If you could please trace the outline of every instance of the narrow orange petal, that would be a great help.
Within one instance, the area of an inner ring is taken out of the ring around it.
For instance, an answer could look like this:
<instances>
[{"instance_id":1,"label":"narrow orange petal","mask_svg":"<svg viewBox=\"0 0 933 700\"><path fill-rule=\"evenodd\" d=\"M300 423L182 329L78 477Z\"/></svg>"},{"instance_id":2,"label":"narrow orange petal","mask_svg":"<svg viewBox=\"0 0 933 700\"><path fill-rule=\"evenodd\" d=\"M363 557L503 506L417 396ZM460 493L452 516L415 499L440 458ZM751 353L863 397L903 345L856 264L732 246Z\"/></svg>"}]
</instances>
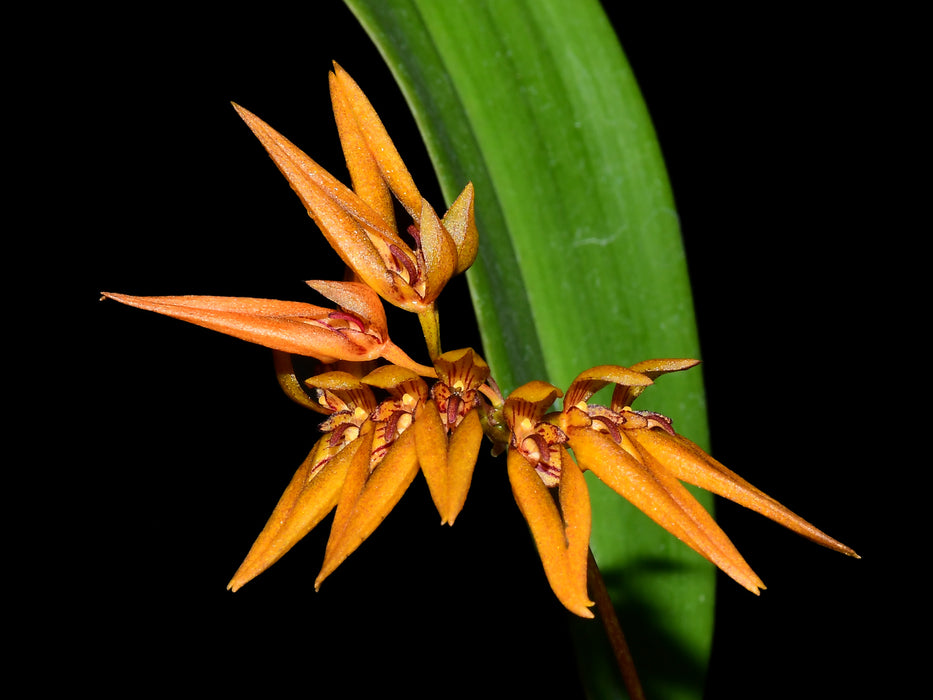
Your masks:
<instances>
[{"instance_id":1,"label":"narrow orange petal","mask_svg":"<svg viewBox=\"0 0 933 700\"><path fill-rule=\"evenodd\" d=\"M644 387L652 384L652 380L648 377L625 367L614 365L603 365L588 369L578 375L571 384L567 392L564 403L564 407L573 407L579 403L588 401L596 392L611 383L621 386L637 386Z\"/></svg>"},{"instance_id":2,"label":"narrow orange petal","mask_svg":"<svg viewBox=\"0 0 933 700\"><path fill-rule=\"evenodd\" d=\"M425 259L426 286L423 298L425 304L433 302L453 275L457 265L458 257L456 243L444 227L431 206L426 200L422 200L422 206L420 218L420 231L421 249Z\"/></svg>"},{"instance_id":3,"label":"narrow orange petal","mask_svg":"<svg viewBox=\"0 0 933 700\"><path fill-rule=\"evenodd\" d=\"M697 526L704 539L700 541L701 549L697 550L736 581L757 595L765 587L761 579L757 576L713 518L688 490L659 462L640 448L636 447L645 465L653 476L671 496L680 508ZM638 442L632 441L633 445L637 446Z\"/></svg>"},{"instance_id":4,"label":"narrow orange petal","mask_svg":"<svg viewBox=\"0 0 933 700\"><path fill-rule=\"evenodd\" d=\"M638 461L605 434L586 429L579 429L571 432L570 444L581 466L592 471L602 481L679 539L715 564L739 583L756 594L764 586L711 517L678 481L661 470L652 469Z\"/></svg>"},{"instance_id":5,"label":"narrow orange petal","mask_svg":"<svg viewBox=\"0 0 933 700\"><path fill-rule=\"evenodd\" d=\"M368 146L364 135L358 123L357 118L335 73L329 73L329 80L333 109L343 152L351 178L354 192L382 216L387 225L395 228L394 198L371 151Z\"/></svg>"},{"instance_id":6,"label":"narrow orange petal","mask_svg":"<svg viewBox=\"0 0 933 700\"><path fill-rule=\"evenodd\" d=\"M447 518L448 524L452 525L464 506L470 487L474 470L483 438L483 431L478 411L472 410L466 414L460 423L450 434L448 453L448 505Z\"/></svg>"},{"instance_id":7,"label":"narrow orange petal","mask_svg":"<svg viewBox=\"0 0 933 700\"><path fill-rule=\"evenodd\" d=\"M323 519L335 506L350 463L360 443L359 439L350 443L315 473L313 469L319 457L319 446L328 440L330 436L324 436L299 468L274 509L272 514L241 565L228 585L228 590L235 591L267 569L279 559Z\"/></svg>"},{"instance_id":8,"label":"narrow orange petal","mask_svg":"<svg viewBox=\"0 0 933 700\"><path fill-rule=\"evenodd\" d=\"M332 529L332 539L336 534L336 540L329 541L322 568L315 581L315 590L354 551L369 537L397 503L417 475L418 463L414 431L407 430L398 437L390 450L369 477L351 508L339 532ZM343 505L343 493L339 499Z\"/></svg>"},{"instance_id":9,"label":"narrow orange petal","mask_svg":"<svg viewBox=\"0 0 933 700\"><path fill-rule=\"evenodd\" d=\"M388 329L385 311L379 296L368 285L357 282L347 282L320 280L310 280L305 283L345 310L357 316L362 320L383 339L388 338Z\"/></svg>"},{"instance_id":10,"label":"narrow orange petal","mask_svg":"<svg viewBox=\"0 0 933 700\"><path fill-rule=\"evenodd\" d=\"M436 405L432 399L417 408L414 422L410 429L415 432L418 461L427 482L432 499L440 515L442 525L448 522L448 441L444 426Z\"/></svg>"},{"instance_id":11,"label":"narrow orange petal","mask_svg":"<svg viewBox=\"0 0 933 700\"><path fill-rule=\"evenodd\" d=\"M421 196L409 172L372 105L356 82L335 62L334 69L336 88L343 93L343 98L353 111L359 128L382 173L383 178L402 205L417 223L421 213Z\"/></svg>"},{"instance_id":12,"label":"narrow orange petal","mask_svg":"<svg viewBox=\"0 0 933 700\"><path fill-rule=\"evenodd\" d=\"M585 582L581 585L576 571L569 563L567 539L561 516L550 490L543 483L532 465L516 449L509 449L507 459L508 474L516 502L529 527L550 586L560 602L569 610L582 617L592 618Z\"/></svg>"},{"instance_id":13,"label":"narrow orange petal","mask_svg":"<svg viewBox=\"0 0 933 700\"><path fill-rule=\"evenodd\" d=\"M642 447L659 461L677 478L740 504L827 548L858 558L855 551L826 534L730 470L707 454L696 444L681 436L672 436L661 431L651 430L633 431L636 444Z\"/></svg>"},{"instance_id":14,"label":"narrow orange petal","mask_svg":"<svg viewBox=\"0 0 933 700\"><path fill-rule=\"evenodd\" d=\"M327 362L335 359L358 360L374 359L379 356L380 347L375 352L353 342L338 332L308 322L328 317L332 310L304 303L252 298L201 296L150 296L144 297L104 292L103 296L133 307L152 311L283 352L317 358Z\"/></svg>"},{"instance_id":15,"label":"narrow orange petal","mask_svg":"<svg viewBox=\"0 0 933 700\"><path fill-rule=\"evenodd\" d=\"M439 375L445 384L452 387L458 385L468 389L479 389L489 376L490 372L488 364L470 347L445 352L434 360Z\"/></svg>"},{"instance_id":16,"label":"narrow orange petal","mask_svg":"<svg viewBox=\"0 0 933 700\"><path fill-rule=\"evenodd\" d=\"M383 365L378 367L361 379L364 384L377 387L397 394L398 388L409 384L418 397L426 399L429 391L427 386L419 376L420 373L401 365Z\"/></svg>"},{"instance_id":17,"label":"narrow orange petal","mask_svg":"<svg viewBox=\"0 0 933 700\"><path fill-rule=\"evenodd\" d=\"M366 421L361 428L360 437L360 445L350 461L339 497L327 542L325 546L325 561L334 549L344 533L354 511L356 505L369 477L374 431L374 424L370 421Z\"/></svg>"},{"instance_id":18,"label":"narrow orange petal","mask_svg":"<svg viewBox=\"0 0 933 700\"><path fill-rule=\"evenodd\" d=\"M403 250L408 246L396 234L393 227L383 219L379 213L269 125L244 108L234 105L239 114L259 140L305 206L308 212L339 256L367 284L387 299L396 294L392 277L387 269L385 261L373 241L377 239L387 245L391 243Z\"/></svg>"},{"instance_id":19,"label":"narrow orange petal","mask_svg":"<svg viewBox=\"0 0 933 700\"><path fill-rule=\"evenodd\" d=\"M587 576L591 522L591 508L588 488L581 469L563 446L561 446L562 463L559 487L559 501L567 544L568 571L576 589L587 590Z\"/></svg>"},{"instance_id":20,"label":"narrow orange petal","mask_svg":"<svg viewBox=\"0 0 933 700\"><path fill-rule=\"evenodd\" d=\"M474 189L472 183L468 183L444 216L442 222L456 244L457 252L457 265L454 274L460 274L470 267L474 262L478 252L479 237L475 221L474 208Z\"/></svg>"},{"instance_id":21,"label":"narrow orange petal","mask_svg":"<svg viewBox=\"0 0 933 700\"><path fill-rule=\"evenodd\" d=\"M295 192L304 202L310 214L314 215L312 204L323 197L346 213L361 225L396 243L403 243L398 237L393 226L384 220L376 210L279 132L250 111L234 103L234 108L260 142Z\"/></svg>"},{"instance_id":22,"label":"narrow orange petal","mask_svg":"<svg viewBox=\"0 0 933 700\"><path fill-rule=\"evenodd\" d=\"M639 362L629 368L634 371L648 376L653 379L665 374L689 369L697 365L701 362L695 359L679 358L666 358L662 359L652 359Z\"/></svg>"},{"instance_id":23,"label":"narrow orange petal","mask_svg":"<svg viewBox=\"0 0 933 700\"><path fill-rule=\"evenodd\" d=\"M665 374L689 369L699 364L700 360L690 359L652 359L637 363L629 368L633 371L644 375L653 380ZM627 406L631 406L635 399L643 392L646 387L633 385L629 386L618 385L614 390L610 405L612 410L618 411Z\"/></svg>"},{"instance_id":24,"label":"narrow orange petal","mask_svg":"<svg viewBox=\"0 0 933 700\"><path fill-rule=\"evenodd\" d=\"M669 511L679 511L671 507L670 496L643 465L617 445L607 436L585 428L571 431L569 443L581 467L591 471L610 488L644 512L664 528L693 548L699 548L690 528L685 528L681 518L671 517Z\"/></svg>"},{"instance_id":25,"label":"narrow orange petal","mask_svg":"<svg viewBox=\"0 0 933 700\"><path fill-rule=\"evenodd\" d=\"M540 417L555 400L563 395L561 390L546 382L539 380L533 380L518 387L511 392L506 400L504 412L508 420L520 403L528 404L534 407L536 417Z\"/></svg>"}]
</instances>

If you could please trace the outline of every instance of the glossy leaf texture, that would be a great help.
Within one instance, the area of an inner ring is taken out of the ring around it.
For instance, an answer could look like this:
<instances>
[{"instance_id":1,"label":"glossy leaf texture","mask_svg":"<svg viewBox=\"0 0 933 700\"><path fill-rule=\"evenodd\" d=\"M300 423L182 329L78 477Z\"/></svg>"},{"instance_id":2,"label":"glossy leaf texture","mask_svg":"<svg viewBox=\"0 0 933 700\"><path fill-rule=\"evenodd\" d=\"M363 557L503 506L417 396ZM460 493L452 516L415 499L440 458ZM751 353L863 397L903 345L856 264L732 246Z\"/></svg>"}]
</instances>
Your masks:
<instances>
[{"instance_id":1,"label":"glossy leaf texture","mask_svg":"<svg viewBox=\"0 0 933 700\"><path fill-rule=\"evenodd\" d=\"M467 275L482 337L483 353L504 392L535 378L566 388L580 370L602 364L630 365L654 357L700 357L687 270L673 198L651 120L619 41L598 2L550 0L393 0L346 0L389 64L415 116L449 203L470 180L474 184L480 243L478 259ZM710 565L588 474L593 505L592 548L616 606L649 697L700 698L712 637L715 575ZM707 431L701 373L694 371L661 378L640 401L641 406L672 417L678 432L705 446ZM598 623L573 622L588 694L601 698L624 697ZM706 493L697 496L708 509L712 498Z\"/></svg>"}]
</instances>

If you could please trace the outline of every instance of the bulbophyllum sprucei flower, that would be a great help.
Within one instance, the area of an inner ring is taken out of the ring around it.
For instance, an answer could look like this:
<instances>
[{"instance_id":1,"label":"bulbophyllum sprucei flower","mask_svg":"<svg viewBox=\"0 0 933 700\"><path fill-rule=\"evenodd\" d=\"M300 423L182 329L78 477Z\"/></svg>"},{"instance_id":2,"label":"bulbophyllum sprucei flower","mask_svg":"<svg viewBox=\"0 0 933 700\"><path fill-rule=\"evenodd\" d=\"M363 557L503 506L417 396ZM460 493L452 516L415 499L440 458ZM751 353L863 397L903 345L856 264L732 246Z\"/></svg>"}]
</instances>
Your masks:
<instances>
[{"instance_id":1,"label":"bulbophyllum sprucei flower","mask_svg":"<svg viewBox=\"0 0 933 700\"><path fill-rule=\"evenodd\" d=\"M764 586L719 527L682 484L693 484L743 505L826 547L857 557L854 551L817 529L735 474L676 431L670 418L631 405L659 376L693 368L697 360L653 359L629 367L606 365L585 370L563 391L544 381L531 381L503 397L484 360L471 348L442 352L436 300L451 277L471 267L478 250L473 188L469 183L442 217L424 200L377 115L358 85L336 64L330 78L332 104L353 187L344 185L258 117L235 104L236 110L263 145L346 267L339 281L309 280L308 285L335 305L332 309L303 302L216 296L137 296L105 292L106 298L212 329L272 349L280 384L291 398L322 416L319 439L294 476L228 587L235 591L267 569L332 512L334 517L315 589L374 532L420 472L424 476L442 524L452 525L464 508L484 436L491 442L493 456L506 452L506 467L516 502L528 525L551 587L563 606L580 617L592 617L587 568L592 513L584 473L588 471L756 595ZM419 316L430 364L415 360L390 339L383 301ZM321 371L302 381L289 360L294 355L316 358ZM588 403L597 392L611 384L614 389L608 406ZM409 220L399 225L395 203ZM563 408L552 410L559 397Z\"/></svg>"},{"instance_id":2,"label":"bulbophyllum sprucei flower","mask_svg":"<svg viewBox=\"0 0 933 700\"><path fill-rule=\"evenodd\" d=\"M681 483L701 487L753 510L822 545L851 556L858 556L852 549L836 541L719 463L694 443L675 432L670 419L658 413L633 409L631 404L658 376L695 367L699 361L686 359L647 360L629 368L609 365L592 368L580 374L570 385L559 413L546 410L563 393L556 387L538 380L518 388L506 399L504 412L511 432L508 467L515 498L529 523L551 586L566 607L582 616L589 616L586 583L589 506L585 483L580 472L591 471L603 482L754 594L765 586L708 513ZM596 392L611 384L615 386L609 407L586 403ZM556 499L541 488L541 483L557 492ZM539 479L530 478L533 469Z\"/></svg>"},{"instance_id":3,"label":"bulbophyllum sprucei flower","mask_svg":"<svg viewBox=\"0 0 933 700\"><path fill-rule=\"evenodd\" d=\"M329 243L356 276L391 304L418 314L432 358L441 353L435 301L450 278L472 266L478 250L478 237L474 216L472 184L468 183L441 220L420 193L372 105L352 78L336 63L330 77L331 96L340 139L352 181L352 190L339 181L269 125L239 105L233 106L254 133L306 207ZM400 235L395 214L396 199L412 221L406 228L411 244Z\"/></svg>"}]
</instances>

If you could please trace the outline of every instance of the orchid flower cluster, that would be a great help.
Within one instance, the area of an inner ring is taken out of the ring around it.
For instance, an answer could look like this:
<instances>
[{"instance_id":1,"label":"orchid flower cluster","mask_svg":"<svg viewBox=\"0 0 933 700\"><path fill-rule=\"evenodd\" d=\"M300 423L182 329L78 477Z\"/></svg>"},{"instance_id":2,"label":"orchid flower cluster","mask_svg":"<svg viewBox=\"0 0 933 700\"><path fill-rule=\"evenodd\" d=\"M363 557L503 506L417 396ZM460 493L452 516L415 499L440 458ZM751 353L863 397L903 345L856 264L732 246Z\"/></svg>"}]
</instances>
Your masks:
<instances>
[{"instance_id":1,"label":"orchid flower cluster","mask_svg":"<svg viewBox=\"0 0 933 700\"><path fill-rule=\"evenodd\" d=\"M336 64L329 76L332 104L353 188L347 187L258 117L234 104L236 110L265 148L347 268L342 281L313 280L306 283L335 306L323 307L301 302L210 296L134 296L104 292L104 297L216 330L273 349L280 385L291 398L323 416L320 437L287 488L228 587L235 591L271 566L333 510L332 526L315 588L367 539L401 498L420 471L424 475L442 524L452 525L466 502L474 469L485 435L495 456L504 453L515 500L530 529L551 588L565 608L582 617L593 617L587 577L591 516L585 471L593 474L744 587L757 594L764 584L683 483L693 484L749 508L826 547L857 557L854 551L820 531L734 473L675 431L669 417L631 406L660 375L694 368L698 360L656 358L629 367L606 365L584 370L564 392L546 381L532 381L503 396L484 360L471 348L442 352L436 301L449 279L471 267L479 249L472 184L468 184L442 217L422 197L372 105L352 78ZM383 301L418 315L432 364L419 364L390 339ZM291 355L316 358L321 372L301 381L294 371ZM589 403L596 391L613 386L609 406Z\"/></svg>"}]
</instances>

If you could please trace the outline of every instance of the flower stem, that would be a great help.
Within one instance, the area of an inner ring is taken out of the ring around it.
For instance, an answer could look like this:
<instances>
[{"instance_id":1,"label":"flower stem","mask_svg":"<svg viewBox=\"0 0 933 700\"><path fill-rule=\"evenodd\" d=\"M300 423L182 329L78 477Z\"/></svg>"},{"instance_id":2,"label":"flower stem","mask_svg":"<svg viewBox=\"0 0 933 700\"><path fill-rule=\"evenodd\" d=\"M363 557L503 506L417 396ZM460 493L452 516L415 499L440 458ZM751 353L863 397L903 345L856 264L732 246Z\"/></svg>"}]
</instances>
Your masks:
<instances>
[{"instance_id":1,"label":"flower stem","mask_svg":"<svg viewBox=\"0 0 933 700\"><path fill-rule=\"evenodd\" d=\"M441 353L440 335L439 326L439 317L436 306L432 303L428 308L418 314L431 360L436 359Z\"/></svg>"},{"instance_id":2,"label":"flower stem","mask_svg":"<svg viewBox=\"0 0 933 700\"><path fill-rule=\"evenodd\" d=\"M591 549L588 555L588 577L590 592L605 630L624 684L632 700L645 700L645 695L638 676L632 656L604 581Z\"/></svg>"}]
</instances>

